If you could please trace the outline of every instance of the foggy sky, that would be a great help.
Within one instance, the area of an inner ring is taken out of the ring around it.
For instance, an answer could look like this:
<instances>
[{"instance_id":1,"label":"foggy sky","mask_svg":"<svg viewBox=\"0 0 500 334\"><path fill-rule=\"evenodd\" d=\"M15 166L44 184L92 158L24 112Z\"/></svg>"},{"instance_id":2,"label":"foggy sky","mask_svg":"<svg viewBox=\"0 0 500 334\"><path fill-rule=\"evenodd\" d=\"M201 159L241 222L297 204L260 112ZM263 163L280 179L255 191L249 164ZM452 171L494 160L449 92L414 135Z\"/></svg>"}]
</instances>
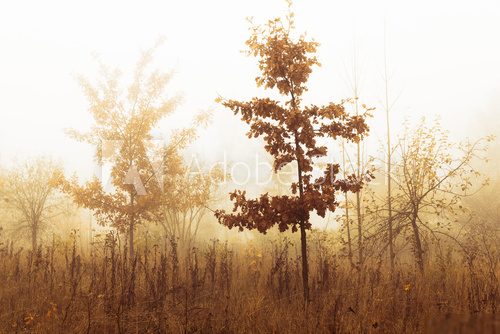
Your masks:
<instances>
[{"instance_id":1,"label":"foggy sky","mask_svg":"<svg viewBox=\"0 0 500 334\"><path fill-rule=\"evenodd\" d=\"M214 100L219 94L228 98L248 99L257 94L261 96L267 93L255 88L254 78L257 74L256 61L240 53L248 36L246 17L253 16L258 23L285 13L287 7L283 1L220 1L83 1L77 4L66 1L13 1L0 3L0 164L9 164L13 159L45 154L63 161L67 169L85 175L92 171L92 148L69 139L63 132L64 128L86 129L91 123L86 101L75 79L76 75L82 74L92 79L96 77L96 54L104 63L121 67L124 72L131 69L141 50L151 47L160 36L165 36L166 41L157 54L155 66L167 70L175 70L175 75L169 88L173 94L181 93L185 99L174 118L163 121L160 133L181 124L199 110L213 109L216 116L213 125L202 133L194 150L208 161L220 158L225 149L230 161L245 161L254 157L261 148L259 141L246 139L244 125L227 110L215 104ZM355 53L361 79L360 100L379 109L372 120L371 144L374 149L385 133L385 121L382 109L384 36L385 31L390 79L389 85L391 101L397 100L392 111L392 122L395 133L405 118L416 120L422 116L432 119L438 114L455 139L471 136L482 136L498 129L500 82L500 4L496 1L333 1L301 1L294 3L298 32L305 31L321 44L318 55L322 68L315 68L311 77L306 102L321 104L353 96L349 87Z\"/></svg>"}]
</instances>

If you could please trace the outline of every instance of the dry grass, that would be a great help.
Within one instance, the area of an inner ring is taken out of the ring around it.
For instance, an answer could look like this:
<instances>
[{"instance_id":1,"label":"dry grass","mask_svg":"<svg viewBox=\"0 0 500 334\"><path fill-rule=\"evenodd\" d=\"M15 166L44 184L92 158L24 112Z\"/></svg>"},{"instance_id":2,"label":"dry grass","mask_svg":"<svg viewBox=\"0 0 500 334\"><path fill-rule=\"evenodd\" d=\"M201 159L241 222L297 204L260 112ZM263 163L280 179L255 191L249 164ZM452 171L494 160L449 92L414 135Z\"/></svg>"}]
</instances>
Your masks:
<instances>
[{"instance_id":1,"label":"dry grass","mask_svg":"<svg viewBox=\"0 0 500 334\"><path fill-rule=\"evenodd\" d=\"M411 266L402 266L391 282L380 263L367 264L362 273L351 267L346 260L335 255L332 249L311 239L311 302L305 306L302 300L299 257L294 244L288 240L270 241L262 246L252 244L236 247L226 243L213 240L194 249L188 254L179 254L176 243L172 240L161 246L142 247L133 261L128 260L126 249L120 249L116 236L109 234L103 240L94 242L88 254L82 254L74 236L66 243L55 243L41 247L36 253L4 247L0 253L0 333L495 333L500 324L496 311L498 284L480 261L469 266L457 254L430 263L424 277L420 277Z\"/></svg>"}]
</instances>

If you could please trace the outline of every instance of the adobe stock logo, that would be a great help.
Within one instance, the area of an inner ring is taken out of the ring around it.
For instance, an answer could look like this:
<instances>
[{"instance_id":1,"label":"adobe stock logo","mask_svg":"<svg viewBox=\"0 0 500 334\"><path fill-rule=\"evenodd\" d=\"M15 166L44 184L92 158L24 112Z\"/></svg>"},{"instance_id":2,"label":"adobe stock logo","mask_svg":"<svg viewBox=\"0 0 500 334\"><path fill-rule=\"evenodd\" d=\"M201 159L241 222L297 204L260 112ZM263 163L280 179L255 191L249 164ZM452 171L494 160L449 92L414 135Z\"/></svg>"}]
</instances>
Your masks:
<instances>
[{"instance_id":1,"label":"adobe stock logo","mask_svg":"<svg viewBox=\"0 0 500 334\"><path fill-rule=\"evenodd\" d=\"M136 194L140 196L148 195L148 190L153 182L163 193L167 176L165 173L165 142L161 139L152 139L142 143L145 152L147 152L145 157L130 157L129 146L124 140L102 140L98 145L98 161L95 166L95 174L106 193L112 193L124 185L132 185ZM253 157L245 157L245 161L229 161L227 152L210 152L219 159L206 164L198 160L198 155L194 154L184 159L182 168L185 174L175 176L185 178L183 184L188 184L192 181L195 188L198 181L203 180L214 186L228 185L232 187L256 186L263 187L289 188L295 182L297 173L296 162L284 163L276 171L268 156L262 156L260 152L255 152ZM319 185L330 180L324 177L325 173L325 167L329 166L334 169L338 168L333 158L329 156L322 166L318 165L315 171L310 174L315 185ZM333 183L336 179L336 172L329 174ZM135 163L140 160L140 167Z\"/></svg>"},{"instance_id":2,"label":"adobe stock logo","mask_svg":"<svg viewBox=\"0 0 500 334\"><path fill-rule=\"evenodd\" d=\"M106 192L113 192L117 186L113 181L113 166L125 156L127 155L126 148L124 140L101 140L98 146L98 156L100 163L95 164L95 174L102 184L103 188ZM156 181L159 186L161 191L163 191L163 160L160 154L156 155L150 154L146 154L147 172L141 175L137 165L133 163L124 168L125 176L123 180L123 184L133 185L135 191L137 195L147 195L146 186L151 182ZM161 149L165 147L164 141L160 139L147 140L143 144L148 152L161 152ZM123 162L126 166L126 159L123 159ZM137 159L130 159L133 161Z\"/></svg>"}]
</instances>

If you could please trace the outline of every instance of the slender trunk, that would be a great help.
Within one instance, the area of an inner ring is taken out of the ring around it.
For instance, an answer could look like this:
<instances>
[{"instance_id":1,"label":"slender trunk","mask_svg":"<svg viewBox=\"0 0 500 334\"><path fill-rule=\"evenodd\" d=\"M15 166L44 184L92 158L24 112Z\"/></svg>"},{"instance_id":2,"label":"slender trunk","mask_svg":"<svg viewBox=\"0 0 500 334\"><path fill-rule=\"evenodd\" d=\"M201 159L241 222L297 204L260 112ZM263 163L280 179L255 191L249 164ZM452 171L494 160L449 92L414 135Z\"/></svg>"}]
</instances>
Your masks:
<instances>
[{"instance_id":1,"label":"slender trunk","mask_svg":"<svg viewBox=\"0 0 500 334\"><path fill-rule=\"evenodd\" d=\"M31 232L31 237L32 249L33 253L37 251L38 246L37 242L38 236L38 229L35 223L32 227Z\"/></svg>"},{"instance_id":2,"label":"slender trunk","mask_svg":"<svg viewBox=\"0 0 500 334\"><path fill-rule=\"evenodd\" d=\"M134 260L135 251L134 248L134 234L135 220L135 216L133 212L130 214L129 231L129 259L132 264ZM133 211L134 204L134 200L135 198L133 193L131 193L130 196L130 202L131 210Z\"/></svg>"},{"instance_id":3,"label":"slender trunk","mask_svg":"<svg viewBox=\"0 0 500 334\"><path fill-rule=\"evenodd\" d=\"M415 251L416 262L419 270L422 275L424 272L424 262L422 245L420 235L419 228L417 224L417 214L415 211L412 216L412 218L411 222L414 236L415 246L414 253Z\"/></svg>"},{"instance_id":4,"label":"slender trunk","mask_svg":"<svg viewBox=\"0 0 500 334\"><path fill-rule=\"evenodd\" d=\"M388 219L387 223L388 233L388 240L390 263L390 274L392 280L394 273L394 263L395 257L393 245L393 228L392 213L391 180L391 149L390 124L390 120L389 113L390 115L389 97L388 88L387 65L386 43L385 32L385 25L384 27L384 64L385 86L386 122L387 132L387 189L388 211Z\"/></svg>"},{"instance_id":5,"label":"slender trunk","mask_svg":"<svg viewBox=\"0 0 500 334\"><path fill-rule=\"evenodd\" d=\"M305 300L306 306L309 301L309 294L308 273L309 271L308 266L307 247L306 230L305 225L307 222L302 219L299 223L300 227L301 239L301 246L302 268L303 292L304 302ZM301 204L302 206L303 194L303 184L301 163L300 144L298 138L298 132L296 129L294 134L295 148L295 155L297 163L298 170L299 196ZM297 107L294 94L292 88L291 95L291 105L293 110L296 110Z\"/></svg>"},{"instance_id":6,"label":"slender trunk","mask_svg":"<svg viewBox=\"0 0 500 334\"><path fill-rule=\"evenodd\" d=\"M302 220L300 222L301 246L302 268L303 290L303 294L306 304L309 300L308 270L307 244L305 224L306 224L306 221ZM295 141L297 158L298 174L299 190L299 196L301 202L303 198L303 187L302 172L300 162L299 145L296 133L295 137Z\"/></svg>"},{"instance_id":7,"label":"slender trunk","mask_svg":"<svg viewBox=\"0 0 500 334\"><path fill-rule=\"evenodd\" d=\"M348 243L348 259L352 266L353 263L353 259L352 244L352 240L350 228L349 214L348 201L348 196L347 192L343 193L345 194L346 216L346 224Z\"/></svg>"},{"instance_id":8,"label":"slender trunk","mask_svg":"<svg viewBox=\"0 0 500 334\"><path fill-rule=\"evenodd\" d=\"M356 194L356 205L357 227L358 236L357 240L358 246L358 268L361 273L364 261L363 234L361 200L361 193L359 190ZM353 72L353 86L352 86L354 97L354 103L355 113L357 117L359 114L359 103L358 105L359 94L357 60L356 46L354 45ZM361 143L358 141L356 144L357 149L356 174L358 181L361 177Z\"/></svg>"},{"instance_id":9,"label":"slender trunk","mask_svg":"<svg viewBox=\"0 0 500 334\"><path fill-rule=\"evenodd\" d=\"M344 192L345 200L345 213L346 219L345 224L347 232L348 250L348 258L351 265L353 265L353 264L352 241L350 228L349 213L349 207L348 196L347 192ZM343 176L345 180L347 177L346 168L345 147L345 140L342 140L342 154L343 172Z\"/></svg>"},{"instance_id":10,"label":"slender trunk","mask_svg":"<svg viewBox=\"0 0 500 334\"><path fill-rule=\"evenodd\" d=\"M357 216L358 244L358 258L360 270L362 268L364 260L363 255L364 257L363 250L363 232L362 227L361 206L361 198L359 190L356 194L356 210ZM358 169L358 180L360 176L359 169L358 167ZM358 153L359 151L359 142L358 144Z\"/></svg>"},{"instance_id":11,"label":"slender trunk","mask_svg":"<svg viewBox=\"0 0 500 334\"><path fill-rule=\"evenodd\" d=\"M308 273L308 268L307 247L306 232L303 220L300 224L301 240L301 247L302 265L303 291L304 300L307 302L309 301L309 296Z\"/></svg>"},{"instance_id":12,"label":"slender trunk","mask_svg":"<svg viewBox=\"0 0 500 334\"><path fill-rule=\"evenodd\" d=\"M129 252L130 260L132 263L135 254L134 245L134 227L133 218L130 223L129 230Z\"/></svg>"},{"instance_id":13,"label":"slender trunk","mask_svg":"<svg viewBox=\"0 0 500 334\"><path fill-rule=\"evenodd\" d=\"M364 261L363 247L363 235L361 207L361 193L359 190L356 194L356 212L357 218L358 240L358 252L359 270L362 270L363 265ZM360 142L357 142L357 164L356 169L357 179L360 180L361 178L361 151ZM355 86L355 112L357 116L359 114L358 105L357 86Z\"/></svg>"},{"instance_id":14,"label":"slender trunk","mask_svg":"<svg viewBox=\"0 0 500 334\"><path fill-rule=\"evenodd\" d=\"M388 243L389 247L390 267L391 278L393 277L394 271L395 253L394 253L393 230L392 206L391 189L391 157L389 152L388 157L388 183L387 187L388 205ZM388 139L388 147L390 151L390 142Z\"/></svg>"}]
</instances>

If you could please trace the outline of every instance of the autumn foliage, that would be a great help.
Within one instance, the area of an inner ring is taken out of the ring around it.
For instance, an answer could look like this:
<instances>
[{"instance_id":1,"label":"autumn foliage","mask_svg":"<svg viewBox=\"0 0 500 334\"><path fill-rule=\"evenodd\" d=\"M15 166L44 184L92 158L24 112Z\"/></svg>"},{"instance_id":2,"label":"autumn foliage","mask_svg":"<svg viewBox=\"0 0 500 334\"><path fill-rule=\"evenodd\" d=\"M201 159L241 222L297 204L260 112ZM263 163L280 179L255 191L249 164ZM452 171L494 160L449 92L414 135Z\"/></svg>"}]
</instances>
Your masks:
<instances>
[{"instance_id":1,"label":"autumn foliage","mask_svg":"<svg viewBox=\"0 0 500 334\"><path fill-rule=\"evenodd\" d=\"M363 181L352 175L345 179L338 179L339 165L328 163L321 176L314 177L316 162L328 156L328 146L320 140L343 138L355 142L361 140L368 132L368 126L365 121L365 115L348 115L342 103L331 103L321 106L303 104L303 95L307 90L307 82L314 66L320 65L315 56L318 42L307 40L305 34L294 39L293 32L294 24L292 12L286 17L286 27L280 18L269 21L265 26L254 26L250 37L246 43L249 49L248 54L257 58L261 74L256 79L257 86L267 89L276 89L282 97L281 101L265 98L254 98L250 101L220 100L223 105L231 110L249 125L248 137L253 138L263 137L265 144L265 149L274 159L274 173L290 163L297 163L297 179L291 186L292 196L270 196L266 193L255 199L247 199L245 192L236 190L229 195L235 206L230 214L221 209L214 213L219 222L231 228L254 229L264 233L273 226L277 226L281 232L290 228L294 231L300 230L303 241L304 289L307 299L307 268L305 230L311 227L309 220L312 210L323 218L328 210L333 212L337 207L336 192L359 191Z\"/></svg>"}]
</instances>

